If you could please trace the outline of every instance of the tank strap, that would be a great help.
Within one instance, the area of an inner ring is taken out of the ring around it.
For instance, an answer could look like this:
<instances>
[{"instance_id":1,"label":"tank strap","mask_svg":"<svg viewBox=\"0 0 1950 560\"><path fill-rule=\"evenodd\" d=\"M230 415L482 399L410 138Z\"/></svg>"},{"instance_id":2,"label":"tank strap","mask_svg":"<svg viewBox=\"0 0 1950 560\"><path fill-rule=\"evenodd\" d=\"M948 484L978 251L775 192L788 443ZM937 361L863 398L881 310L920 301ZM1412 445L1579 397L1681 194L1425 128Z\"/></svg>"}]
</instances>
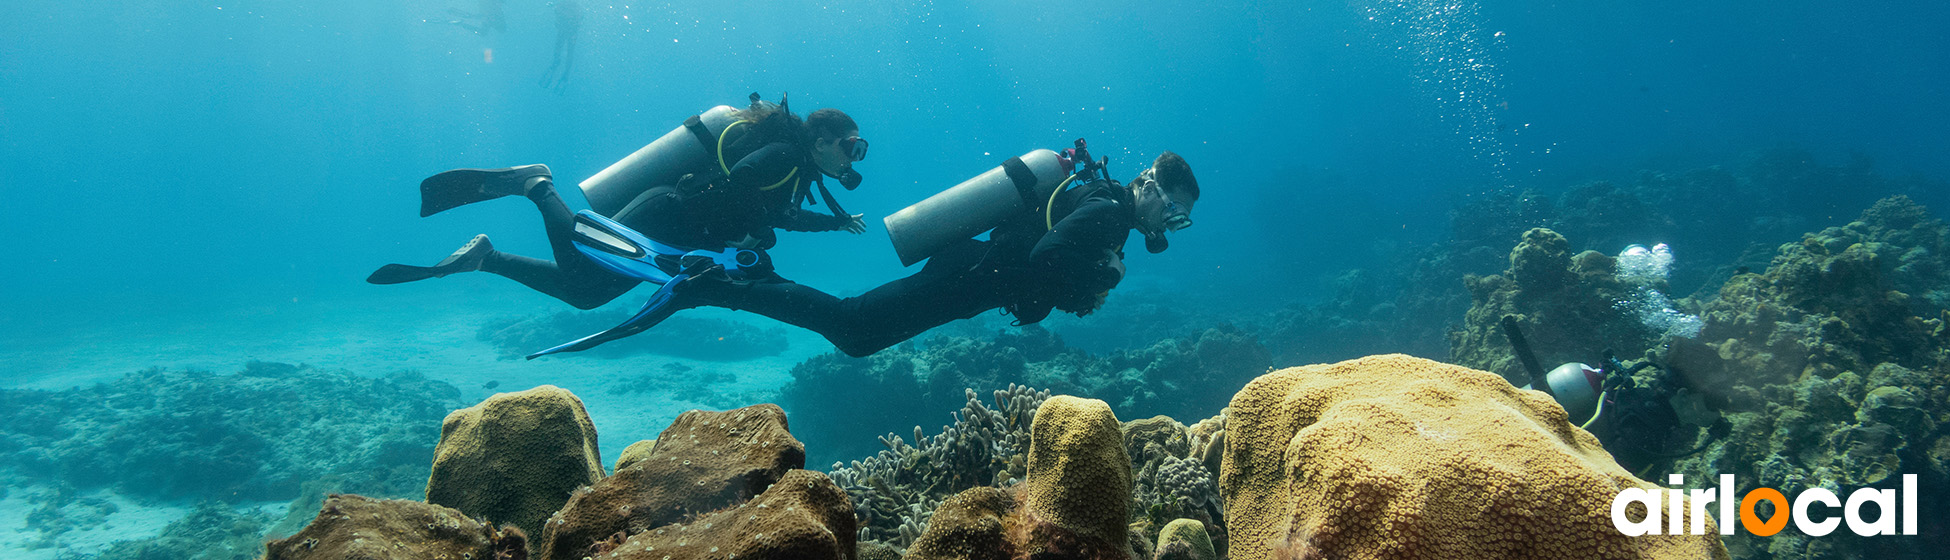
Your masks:
<instances>
[{"instance_id":1,"label":"tank strap","mask_svg":"<svg viewBox=\"0 0 1950 560\"><path fill-rule=\"evenodd\" d=\"M1033 208L1040 200L1034 191L1038 183L1036 176L1023 161L1020 157L1013 157L1001 164L1006 174L1012 181L1025 207Z\"/></svg>"}]
</instances>

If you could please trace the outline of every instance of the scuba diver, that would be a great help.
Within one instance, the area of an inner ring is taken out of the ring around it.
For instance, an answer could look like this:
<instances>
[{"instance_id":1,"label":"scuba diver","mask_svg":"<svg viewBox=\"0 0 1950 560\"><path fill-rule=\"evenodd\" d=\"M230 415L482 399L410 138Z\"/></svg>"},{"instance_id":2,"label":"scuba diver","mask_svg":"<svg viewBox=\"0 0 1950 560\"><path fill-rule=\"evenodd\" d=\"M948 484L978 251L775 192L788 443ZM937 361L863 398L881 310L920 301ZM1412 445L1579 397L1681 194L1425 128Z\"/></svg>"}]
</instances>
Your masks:
<instances>
[{"instance_id":1,"label":"scuba diver","mask_svg":"<svg viewBox=\"0 0 1950 560\"><path fill-rule=\"evenodd\" d=\"M565 87L574 64L575 46L583 15L581 8L575 0L556 0L552 5L555 17L556 38L551 62L540 81L540 86L561 93Z\"/></svg>"},{"instance_id":2,"label":"scuba diver","mask_svg":"<svg viewBox=\"0 0 1950 560\"><path fill-rule=\"evenodd\" d=\"M1150 253L1162 252L1169 246L1165 235L1191 226L1190 213L1201 192L1186 160L1167 150L1127 185L1100 175L1109 160L1091 161L1083 139L1061 155L1045 149L1032 152L885 218L885 224L905 265L928 260L921 271L844 300L795 283L738 281L718 275L702 276L708 281L688 283L674 295L673 309L706 305L752 312L817 332L849 356L867 356L949 322L998 308L1015 317L1017 325L1034 324L1056 309L1082 316L1095 311L1125 274L1123 247L1133 230L1141 234ZM972 237L993 229L987 241Z\"/></svg>"},{"instance_id":3,"label":"scuba diver","mask_svg":"<svg viewBox=\"0 0 1950 560\"><path fill-rule=\"evenodd\" d=\"M485 235L478 235L432 267L388 263L366 279L372 284L396 284L479 270L507 277L583 310L609 303L646 279L664 285L658 294L666 297L677 286L672 277L693 266L729 265L746 281L779 281L762 252L776 244L775 230L864 232L861 214L846 214L824 185L823 176L835 177L851 191L862 179L852 166L866 156L867 145L853 119L838 109L819 109L801 121L784 102L767 103L754 93L746 110L720 106L697 116L579 185L593 209L572 213L555 190L550 168L540 164L498 169L455 169L423 180L421 217L464 205L510 196L525 196L541 213L554 261L496 251ZM652 267L635 274L619 274L607 265L608 254L577 248L578 240L604 228L622 231L659 251L655 254L636 253ZM801 208L816 189L831 213L820 213ZM685 259L693 253L731 260Z\"/></svg>"},{"instance_id":4,"label":"scuba diver","mask_svg":"<svg viewBox=\"0 0 1950 560\"><path fill-rule=\"evenodd\" d=\"M1685 376L1668 365L1663 367L1648 359L1628 365L1608 350L1604 352L1598 368L1579 362L1565 363L1545 373L1522 331L1516 315L1504 315L1499 323L1523 369L1530 375L1531 383L1521 388L1543 391L1565 409L1569 423L1591 432L1623 467L1635 471L1661 461L1694 455L1729 434L1732 424L1709 405L1708 399L1685 382ZM1690 448L1674 448L1674 444L1690 445L1697 440L1701 442Z\"/></svg>"}]
</instances>

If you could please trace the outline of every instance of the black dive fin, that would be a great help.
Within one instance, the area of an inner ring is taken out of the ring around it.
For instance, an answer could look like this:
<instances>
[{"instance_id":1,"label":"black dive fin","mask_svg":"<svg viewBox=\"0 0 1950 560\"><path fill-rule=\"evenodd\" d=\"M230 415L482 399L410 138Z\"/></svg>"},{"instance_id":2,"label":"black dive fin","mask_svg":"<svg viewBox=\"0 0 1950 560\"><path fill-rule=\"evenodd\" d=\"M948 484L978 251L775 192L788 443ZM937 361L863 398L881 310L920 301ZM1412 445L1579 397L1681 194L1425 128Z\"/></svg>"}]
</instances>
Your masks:
<instances>
[{"instance_id":1,"label":"black dive fin","mask_svg":"<svg viewBox=\"0 0 1950 560\"><path fill-rule=\"evenodd\" d=\"M384 285L402 283L423 280L461 272L479 271L483 262L494 250L485 234L478 235L452 254L433 266L426 267L398 264L387 264L375 271L365 280L369 283Z\"/></svg>"},{"instance_id":2,"label":"black dive fin","mask_svg":"<svg viewBox=\"0 0 1950 560\"><path fill-rule=\"evenodd\" d=\"M549 168L543 163L509 168L493 169L456 169L440 173L427 178L421 183L422 205L420 217L426 217L452 208L505 196L524 195L530 180L539 177L546 178L552 176Z\"/></svg>"}]
</instances>

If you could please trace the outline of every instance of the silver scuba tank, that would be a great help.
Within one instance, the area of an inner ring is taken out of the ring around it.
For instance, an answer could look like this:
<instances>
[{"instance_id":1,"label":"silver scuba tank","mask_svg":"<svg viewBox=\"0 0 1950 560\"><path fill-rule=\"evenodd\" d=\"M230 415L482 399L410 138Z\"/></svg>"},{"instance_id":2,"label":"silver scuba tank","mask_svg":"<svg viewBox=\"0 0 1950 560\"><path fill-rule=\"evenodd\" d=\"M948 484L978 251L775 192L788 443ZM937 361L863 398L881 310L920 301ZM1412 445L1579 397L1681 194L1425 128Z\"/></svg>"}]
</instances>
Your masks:
<instances>
[{"instance_id":1,"label":"silver scuba tank","mask_svg":"<svg viewBox=\"0 0 1950 560\"><path fill-rule=\"evenodd\" d=\"M592 209L603 216L612 218L638 196L651 188L674 184L685 174L696 172L716 163L717 145L702 145L697 134L684 126L679 126L579 184ZM721 105L697 115L710 137L716 138L731 124L736 121L736 108Z\"/></svg>"},{"instance_id":2,"label":"silver scuba tank","mask_svg":"<svg viewBox=\"0 0 1950 560\"><path fill-rule=\"evenodd\" d=\"M1025 154L892 214L882 219L903 266L912 265L925 259L956 241L968 239L1001 225L1005 220L1025 210L1043 205L1056 187L1067 177L1054 150L1040 149Z\"/></svg>"},{"instance_id":3,"label":"silver scuba tank","mask_svg":"<svg viewBox=\"0 0 1950 560\"><path fill-rule=\"evenodd\" d=\"M1573 362L1563 364L1550 371L1545 377L1553 399L1565 409L1570 422L1574 425L1581 425L1587 423L1597 411L1603 380L1603 372L1585 364ZM1525 389L1532 388L1526 384Z\"/></svg>"}]
</instances>

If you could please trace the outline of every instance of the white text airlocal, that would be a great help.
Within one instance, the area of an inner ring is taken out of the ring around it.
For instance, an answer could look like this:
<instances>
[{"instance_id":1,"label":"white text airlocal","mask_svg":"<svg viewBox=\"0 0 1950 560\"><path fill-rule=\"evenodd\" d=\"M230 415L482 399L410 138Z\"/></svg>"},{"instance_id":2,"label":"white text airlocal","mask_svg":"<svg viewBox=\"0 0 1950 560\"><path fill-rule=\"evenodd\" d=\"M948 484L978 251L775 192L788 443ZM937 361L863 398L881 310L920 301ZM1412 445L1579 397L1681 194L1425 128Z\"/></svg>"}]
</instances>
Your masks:
<instances>
[{"instance_id":1,"label":"white text airlocal","mask_svg":"<svg viewBox=\"0 0 1950 560\"><path fill-rule=\"evenodd\" d=\"M1739 523L1752 535L1767 537L1780 532L1791 519L1799 531L1809 536L1820 537L1832 532L1845 521L1851 531L1862 536L1897 535L1897 491L1893 489L1862 488L1851 492L1845 503L1829 490L1817 487L1804 490L1795 497L1791 508L1787 498L1776 489L1764 487L1751 490L1738 500L1734 496L1734 476L1722 474L1717 489L1655 489L1629 488L1621 491L1612 502L1611 519L1616 529L1625 536L1705 534L1706 507L1711 503L1718 502L1717 526L1721 535L1735 535L1734 517L1737 502ZM1901 486L1901 535L1917 535L1917 505L1916 474L1904 474ZM1764 521L1758 518L1756 507L1761 500L1771 502L1775 508L1771 518ZM1647 514L1639 521L1630 521L1625 513L1631 504L1643 505ZM1866 504L1875 504L1879 513L1873 521L1865 521L1862 516ZM1669 475L1669 485L1683 484L1683 475ZM1686 510L1688 496L1691 502L1690 524L1682 523L1688 516ZM1810 511L1817 505L1826 507L1827 511Z\"/></svg>"}]
</instances>

